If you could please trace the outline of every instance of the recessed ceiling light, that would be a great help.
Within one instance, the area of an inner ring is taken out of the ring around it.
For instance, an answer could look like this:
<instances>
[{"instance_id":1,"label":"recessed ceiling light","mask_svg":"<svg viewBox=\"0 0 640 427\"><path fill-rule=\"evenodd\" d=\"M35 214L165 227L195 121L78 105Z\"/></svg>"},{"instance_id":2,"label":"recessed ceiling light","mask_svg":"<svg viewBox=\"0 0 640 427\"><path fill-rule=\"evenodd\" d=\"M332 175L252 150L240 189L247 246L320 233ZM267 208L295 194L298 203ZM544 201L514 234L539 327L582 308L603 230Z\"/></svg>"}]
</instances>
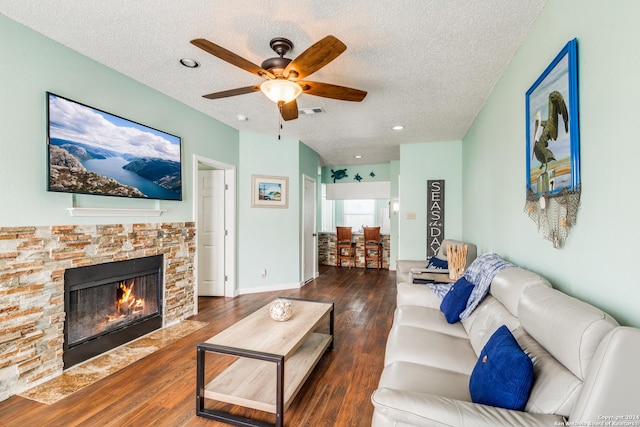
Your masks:
<instances>
[{"instance_id":1,"label":"recessed ceiling light","mask_svg":"<svg viewBox=\"0 0 640 427\"><path fill-rule=\"evenodd\" d=\"M395 125L397 126L393 126L391 129L395 131L399 131L405 128L403 127L405 126L399 125Z\"/></svg>"},{"instance_id":2,"label":"recessed ceiling light","mask_svg":"<svg viewBox=\"0 0 640 427\"><path fill-rule=\"evenodd\" d=\"M364 156L360 155L354 155L354 158L356 159L360 159Z\"/></svg>"},{"instance_id":3,"label":"recessed ceiling light","mask_svg":"<svg viewBox=\"0 0 640 427\"><path fill-rule=\"evenodd\" d=\"M184 66L190 68L195 68L199 67L200 64L196 61L192 59L188 58L182 58L181 60L180 58L180 63Z\"/></svg>"},{"instance_id":4,"label":"recessed ceiling light","mask_svg":"<svg viewBox=\"0 0 640 427\"><path fill-rule=\"evenodd\" d=\"M245 115L240 114L236 116L239 121L247 121L248 119L249 118Z\"/></svg>"}]
</instances>

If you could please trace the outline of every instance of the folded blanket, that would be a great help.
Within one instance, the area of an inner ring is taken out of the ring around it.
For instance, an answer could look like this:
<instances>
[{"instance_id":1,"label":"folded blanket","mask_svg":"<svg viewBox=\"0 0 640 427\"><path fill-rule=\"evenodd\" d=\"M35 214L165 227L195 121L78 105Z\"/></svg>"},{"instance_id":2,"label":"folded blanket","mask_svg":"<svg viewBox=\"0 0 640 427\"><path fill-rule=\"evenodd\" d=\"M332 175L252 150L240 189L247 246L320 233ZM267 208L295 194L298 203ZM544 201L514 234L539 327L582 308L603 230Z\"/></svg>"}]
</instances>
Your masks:
<instances>
[{"instance_id":1,"label":"folded blanket","mask_svg":"<svg viewBox=\"0 0 640 427\"><path fill-rule=\"evenodd\" d=\"M453 283L426 283L426 284L436 295L441 301L444 297L449 291Z\"/></svg>"},{"instance_id":2,"label":"folded blanket","mask_svg":"<svg viewBox=\"0 0 640 427\"><path fill-rule=\"evenodd\" d=\"M480 256L474 260L464 273L464 276L467 280L475 285L467 303L466 309L460 315L460 320L464 320L468 317L487 294L491 283L495 275L502 270L514 265L502 259L498 254L492 253L488 253Z\"/></svg>"}]
</instances>

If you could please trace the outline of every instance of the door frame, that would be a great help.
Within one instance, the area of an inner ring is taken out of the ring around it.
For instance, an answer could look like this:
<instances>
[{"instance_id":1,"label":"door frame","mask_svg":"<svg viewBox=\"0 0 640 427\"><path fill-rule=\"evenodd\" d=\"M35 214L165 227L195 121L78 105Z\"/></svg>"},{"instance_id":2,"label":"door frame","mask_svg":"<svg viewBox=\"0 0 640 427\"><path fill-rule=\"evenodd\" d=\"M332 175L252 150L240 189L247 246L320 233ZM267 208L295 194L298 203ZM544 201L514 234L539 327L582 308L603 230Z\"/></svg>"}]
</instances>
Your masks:
<instances>
[{"instance_id":1,"label":"door frame","mask_svg":"<svg viewBox=\"0 0 640 427\"><path fill-rule=\"evenodd\" d=\"M193 219L196 226L195 246L197 251L198 243L198 214L199 210L198 185L198 167L200 163L216 169L224 170L224 180L225 188L224 201L225 205L224 226L225 233L224 246L224 251L225 297L237 297L236 276L236 166L193 154L193 161L192 191L193 203ZM194 314L197 314L198 306L198 257L195 253L194 258L195 267L194 272Z\"/></svg>"},{"instance_id":2,"label":"door frame","mask_svg":"<svg viewBox=\"0 0 640 427\"><path fill-rule=\"evenodd\" d=\"M314 233L313 241L314 239L313 252L313 276L311 280L319 277L317 255L318 251L317 244L317 196L318 192L316 179L303 174L302 179L302 198L301 209L302 213L301 230L302 239L301 250L301 286L306 284L305 272L306 254L305 247L306 249L306 238L304 230L305 225L304 223L306 206L305 205L306 196L305 185L305 181L308 181L312 183L314 191L314 206L313 225Z\"/></svg>"}]
</instances>

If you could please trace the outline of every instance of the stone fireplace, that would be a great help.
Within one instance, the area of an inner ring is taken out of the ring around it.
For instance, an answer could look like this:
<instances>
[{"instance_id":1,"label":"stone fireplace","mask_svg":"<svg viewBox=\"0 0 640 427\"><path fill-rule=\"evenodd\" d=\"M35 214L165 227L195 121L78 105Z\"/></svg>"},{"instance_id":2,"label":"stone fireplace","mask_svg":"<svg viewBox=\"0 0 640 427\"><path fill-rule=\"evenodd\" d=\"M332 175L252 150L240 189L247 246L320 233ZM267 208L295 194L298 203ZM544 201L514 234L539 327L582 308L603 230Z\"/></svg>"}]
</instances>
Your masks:
<instances>
[{"instance_id":1,"label":"stone fireplace","mask_svg":"<svg viewBox=\"0 0 640 427\"><path fill-rule=\"evenodd\" d=\"M64 299L65 313L63 359L65 369L162 327L163 259L162 255L154 256L74 268L66 270L64 276L65 295Z\"/></svg>"},{"instance_id":2,"label":"stone fireplace","mask_svg":"<svg viewBox=\"0 0 640 427\"><path fill-rule=\"evenodd\" d=\"M162 326L167 326L193 315L195 302L194 289L195 224L191 222L164 223L67 225L10 227L0 227L0 401L61 374L66 363L63 359L64 350L70 341L81 342L87 340L82 331L80 339L65 340L64 328L67 299L65 295L65 271L83 267L160 256L162 260L163 289L144 296L145 301L159 297L157 322ZM153 316L132 307L130 311L142 318ZM108 292L118 293L120 278L110 281L117 282ZM123 278L124 286L131 287L130 280ZM133 286L134 292L140 288L137 282Z\"/></svg>"}]
</instances>

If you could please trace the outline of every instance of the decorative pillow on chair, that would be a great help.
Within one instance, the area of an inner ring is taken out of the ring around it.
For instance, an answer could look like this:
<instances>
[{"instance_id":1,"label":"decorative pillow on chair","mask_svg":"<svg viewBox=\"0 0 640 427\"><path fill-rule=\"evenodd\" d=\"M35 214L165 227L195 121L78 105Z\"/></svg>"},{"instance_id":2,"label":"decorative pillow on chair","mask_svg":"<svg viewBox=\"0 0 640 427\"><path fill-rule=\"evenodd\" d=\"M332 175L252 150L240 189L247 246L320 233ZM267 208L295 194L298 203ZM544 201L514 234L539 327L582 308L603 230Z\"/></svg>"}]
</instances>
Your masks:
<instances>
[{"instance_id":1,"label":"decorative pillow on chair","mask_svg":"<svg viewBox=\"0 0 640 427\"><path fill-rule=\"evenodd\" d=\"M458 322L459 320L460 313L465 310L469 298L474 287L474 285L468 281L463 276L454 283L444 297L439 308L444 314L447 322L452 324Z\"/></svg>"},{"instance_id":2,"label":"decorative pillow on chair","mask_svg":"<svg viewBox=\"0 0 640 427\"><path fill-rule=\"evenodd\" d=\"M448 261L446 260L442 260L434 256L433 256L429 258L426 268L428 269L437 270L448 270Z\"/></svg>"},{"instance_id":3,"label":"decorative pillow on chair","mask_svg":"<svg viewBox=\"0 0 640 427\"><path fill-rule=\"evenodd\" d=\"M493 334L483 349L471 375L469 386L472 402L516 410L522 410L525 406L533 383L533 363L527 354L522 350L510 331L504 324Z\"/></svg>"}]
</instances>

